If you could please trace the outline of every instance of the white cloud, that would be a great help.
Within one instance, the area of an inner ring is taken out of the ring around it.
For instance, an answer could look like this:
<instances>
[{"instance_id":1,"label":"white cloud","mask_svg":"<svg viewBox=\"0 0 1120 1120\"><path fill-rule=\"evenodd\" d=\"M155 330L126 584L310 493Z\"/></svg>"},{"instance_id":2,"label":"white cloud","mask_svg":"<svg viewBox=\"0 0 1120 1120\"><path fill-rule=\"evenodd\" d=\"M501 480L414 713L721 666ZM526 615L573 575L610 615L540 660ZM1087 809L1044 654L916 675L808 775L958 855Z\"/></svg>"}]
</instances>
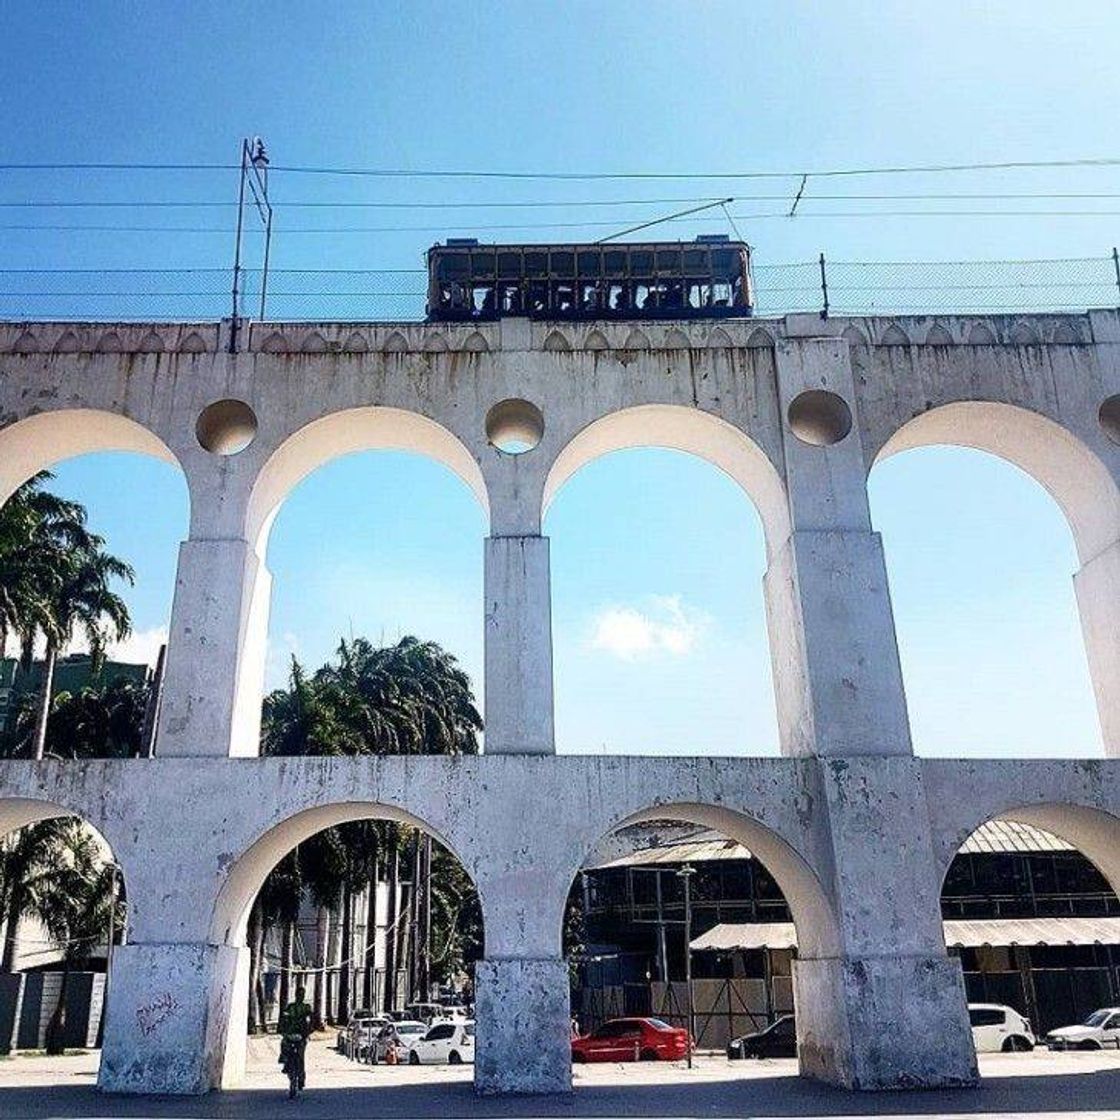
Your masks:
<instances>
[{"instance_id":1,"label":"white cloud","mask_svg":"<svg viewBox=\"0 0 1120 1120\"><path fill-rule=\"evenodd\" d=\"M645 609L629 606L613 606L603 609L594 619L590 646L605 651L623 660L631 661L661 654L676 657L685 657L692 653L708 623L707 615L685 605L679 595L650 597Z\"/></svg>"},{"instance_id":2,"label":"white cloud","mask_svg":"<svg viewBox=\"0 0 1120 1120\"><path fill-rule=\"evenodd\" d=\"M145 664L154 667L160 647L168 642L168 629L165 625L148 629L134 631L123 641L109 644L106 655L108 660L133 664ZM83 639L78 639L67 646L66 653L88 652L88 643Z\"/></svg>"},{"instance_id":3,"label":"white cloud","mask_svg":"<svg viewBox=\"0 0 1120 1120\"><path fill-rule=\"evenodd\" d=\"M168 642L168 629L165 625L144 630L134 631L124 641L110 644L106 650L107 660L130 664L146 664L154 668L160 647ZM64 655L89 652L89 643L80 636L65 648ZM20 652L19 643L9 635L3 653L9 657L18 656ZM45 651L45 643L41 636L35 642L33 654L35 658L43 658Z\"/></svg>"}]
</instances>

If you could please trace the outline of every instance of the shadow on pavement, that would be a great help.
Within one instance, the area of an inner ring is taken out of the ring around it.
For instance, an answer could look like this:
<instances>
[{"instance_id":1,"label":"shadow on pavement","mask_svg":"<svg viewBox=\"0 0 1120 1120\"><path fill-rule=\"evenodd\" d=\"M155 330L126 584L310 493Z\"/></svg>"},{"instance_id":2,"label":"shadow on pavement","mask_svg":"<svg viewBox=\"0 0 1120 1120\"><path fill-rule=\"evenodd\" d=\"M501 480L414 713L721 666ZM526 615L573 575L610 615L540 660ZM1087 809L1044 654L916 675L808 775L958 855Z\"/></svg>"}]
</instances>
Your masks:
<instances>
[{"instance_id":1,"label":"shadow on pavement","mask_svg":"<svg viewBox=\"0 0 1120 1120\"><path fill-rule=\"evenodd\" d=\"M288 1102L284 1091L257 1089L227 1091L198 1098L106 1097L87 1087L56 1086L0 1089L0 1115L7 1120L45 1120L49 1118L153 1117L168 1118L329 1118L333 1120L367 1117L430 1120L513 1117L803 1117L1039 1114L1082 1112L1116 1115L1120 1112L1120 1069L1078 1074L987 1078L977 1090L855 1093L825 1087L794 1076L735 1078L697 1083L630 1086L597 1085L580 1087L568 1097L478 1098L467 1084L310 1090L296 1102Z\"/></svg>"}]
</instances>

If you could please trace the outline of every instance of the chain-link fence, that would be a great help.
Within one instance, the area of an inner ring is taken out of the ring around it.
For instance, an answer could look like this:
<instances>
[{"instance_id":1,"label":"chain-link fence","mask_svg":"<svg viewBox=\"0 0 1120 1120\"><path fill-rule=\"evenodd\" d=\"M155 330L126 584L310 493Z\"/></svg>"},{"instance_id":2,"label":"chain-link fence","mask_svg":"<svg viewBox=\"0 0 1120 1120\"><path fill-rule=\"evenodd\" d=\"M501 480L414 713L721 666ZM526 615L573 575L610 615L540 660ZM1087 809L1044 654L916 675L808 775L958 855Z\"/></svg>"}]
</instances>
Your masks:
<instances>
[{"instance_id":1,"label":"chain-link fence","mask_svg":"<svg viewBox=\"0 0 1120 1120\"><path fill-rule=\"evenodd\" d=\"M928 262L863 262L820 260L797 263L753 265L757 315L778 316L787 312L828 310L832 314L920 314L1083 311L1092 308L1120 307L1120 269L1115 254L1101 257L1019 261ZM232 271L228 269L151 270L0 270L0 319L98 321L212 320L232 314ZM242 271L238 306L243 316L283 321L418 321L424 318L426 279L424 270L274 270L269 273L262 315L261 270Z\"/></svg>"}]
</instances>

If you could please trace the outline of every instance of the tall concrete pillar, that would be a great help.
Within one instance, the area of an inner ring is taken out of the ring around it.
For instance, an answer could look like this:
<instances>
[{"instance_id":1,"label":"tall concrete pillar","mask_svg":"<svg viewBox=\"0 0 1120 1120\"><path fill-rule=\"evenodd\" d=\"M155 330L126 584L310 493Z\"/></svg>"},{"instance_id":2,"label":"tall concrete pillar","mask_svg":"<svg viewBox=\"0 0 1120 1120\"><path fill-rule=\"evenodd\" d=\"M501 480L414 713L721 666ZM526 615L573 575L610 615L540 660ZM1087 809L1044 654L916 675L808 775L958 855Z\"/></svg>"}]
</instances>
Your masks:
<instances>
[{"instance_id":1,"label":"tall concrete pillar","mask_svg":"<svg viewBox=\"0 0 1120 1120\"><path fill-rule=\"evenodd\" d=\"M872 529L848 344L841 338L793 338L778 343L776 355L791 533L773 552L765 583L783 753L817 757L820 786L814 823L832 856L829 889L840 943L826 953L800 953L794 969L801 1067L804 1074L853 1089L972 1085L977 1074L960 965L946 954L940 916L940 884L930 838L919 764L914 759L881 539Z\"/></svg>"},{"instance_id":2,"label":"tall concrete pillar","mask_svg":"<svg viewBox=\"0 0 1120 1120\"><path fill-rule=\"evenodd\" d=\"M774 547L764 583L782 752L794 756L910 755L909 726L881 541L871 527L863 452L854 410L855 397L846 340L836 338L781 340L776 349L779 395L784 418L783 437L791 532L788 539Z\"/></svg>"},{"instance_id":3,"label":"tall concrete pillar","mask_svg":"<svg viewBox=\"0 0 1120 1120\"><path fill-rule=\"evenodd\" d=\"M221 1086L235 1084L244 1068L244 1053L229 1055L230 1033L243 1040L243 1032L228 1029L235 1015L244 1021L248 1007L236 1006L239 992L248 991L243 976L248 971L248 950L201 943L138 943L121 946L114 953L98 1087L105 1092L148 1094L201 1094Z\"/></svg>"},{"instance_id":4,"label":"tall concrete pillar","mask_svg":"<svg viewBox=\"0 0 1120 1120\"><path fill-rule=\"evenodd\" d=\"M476 1023L475 1088L482 1096L509 1093L565 1093L571 1091L570 1001L568 965L562 957L484 959L475 966L475 1011Z\"/></svg>"},{"instance_id":5,"label":"tall concrete pillar","mask_svg":"<svg viewBox=\"0 0 1120 1120\"><path fill-rule=\"evenodd\" d=\"M1105 754L1112 757L1120 757L1120 541L1116 541L1108 548L1083 564L1074 581L1090 674L1096 698Z\"/></svg>"},{"instance_id":6,"label":"tall concrete pillar","mask_svg":"<svg viewBox=\"0 0 1120 1120\"><path fill-rule=\"evenodd\" d=\"M253 756L259 753L260 716L271 578L254 548L244 539L189 539L180 548L156 748L159 756Z\"/></svg>"},{"instance_id":7,"label":"tall concrete pillar","mask_svg":"<svg viewBox=\"0 0 1120 1120\"><path fill-rule=\"evenodd\" d=\"M485 750L487 754L554 754L553 682L549 552L549 538L538 535L489 537L485 542Z\"/></svg>"},{"instance_id":8,"label":"tall concrete pillar","mask_svg":"<svg viewBox=\"0 0 1120 1120\"><path fill-rule=\"evenodd\" d=\"M919 763L912 758L823 759L819 765L819 820L830 836L834 873L830 891L841 941L836 954L800 954L793 967L801 1073L850 1089L941 1088L975 1084L978 1074L960 962L946 954L940 915L940 883L931 843Z\"/></svg>"}]
</instances>

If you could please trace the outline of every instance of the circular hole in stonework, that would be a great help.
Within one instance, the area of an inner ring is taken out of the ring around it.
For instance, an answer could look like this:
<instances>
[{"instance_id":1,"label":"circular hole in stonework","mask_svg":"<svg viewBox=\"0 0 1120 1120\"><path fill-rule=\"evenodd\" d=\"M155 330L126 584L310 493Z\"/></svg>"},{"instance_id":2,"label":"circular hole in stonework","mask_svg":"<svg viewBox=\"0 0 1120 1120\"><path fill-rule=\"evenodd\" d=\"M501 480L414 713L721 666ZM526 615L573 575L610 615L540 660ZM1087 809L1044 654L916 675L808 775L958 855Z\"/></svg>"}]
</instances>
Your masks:
<instances>
[{"instance_id":1,"label":"circular hole in stonework","mask_svg":"<svg viewBox=\"0 0 1120 1120\"><path fill-rule=\"evenodd\" d=\"M1099 421L1104 432L1113 442L1120 444L1120 392L1107 398L1101 405L1099 411Z\"/></svg>"},{"instance_id":2,"label":"circular hole in stonework","mask_svg":"<svg viewBox=\"0 0 1120 1120\"><path fill-rule=\"evenodd\" d=\"M831 391L814 389L802 392L790 404L788 414L790 428L799 439L806 443L817 446L828 446L838 443L848 435L852 426L852 416L850 408L843 398Z\"/></svg>"},{"instance_id":3,"label":"circular hole in stonework","mask_svg":"<svg viewBox=\"0 0 1120 1120\"><path fill-rule=\"evenodd\" d=\"M495 404L488 412L485 425L486 434L490 443L499 450L508 454L520 454L537 447L544 433L544 418L540 408L524 399L510 398Z\"/></svg>"},{"instance_id":4,"label":"circular hole in stonework","mask_svg":"<svg viewBox=\"0 0 1120 1120\"><path fill-rule=\"evenodd\" d=\"M224 399L212 403L202 410L196 422L196 436L199 443L206 451L223 456L229 456L239 453L249 446L256 435L258 424L256 415L250 406L242 401L234 399Z\"/></svg>"}]
</instances>

